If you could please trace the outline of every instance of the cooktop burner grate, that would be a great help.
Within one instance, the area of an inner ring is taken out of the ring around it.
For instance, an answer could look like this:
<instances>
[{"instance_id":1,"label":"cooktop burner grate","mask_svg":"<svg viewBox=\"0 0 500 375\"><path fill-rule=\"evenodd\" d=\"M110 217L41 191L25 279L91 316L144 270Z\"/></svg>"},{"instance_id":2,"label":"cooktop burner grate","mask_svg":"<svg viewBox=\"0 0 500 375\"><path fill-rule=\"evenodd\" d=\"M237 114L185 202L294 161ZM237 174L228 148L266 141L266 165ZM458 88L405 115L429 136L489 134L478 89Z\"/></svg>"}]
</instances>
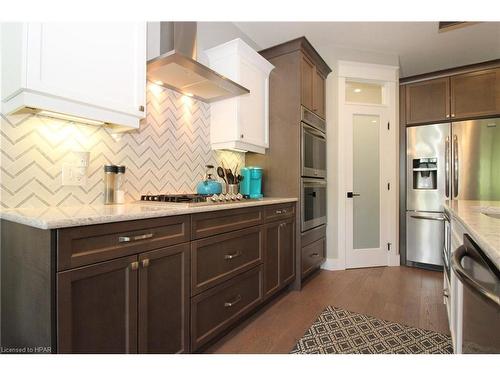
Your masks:
<instances>
[{"instance_id":1,"label":"cooktop burner grate","mask_svg":"<svg viewBox=\"0 0 500 375\"><path fill-rule=\"evenodd\" d=\"M176 203L192 203L207 202L207 196L196 194L171 194L173 195L165 194L160 194L158 195L141 195L141 201L167 202Z\"/></svg>"}]
</instances>

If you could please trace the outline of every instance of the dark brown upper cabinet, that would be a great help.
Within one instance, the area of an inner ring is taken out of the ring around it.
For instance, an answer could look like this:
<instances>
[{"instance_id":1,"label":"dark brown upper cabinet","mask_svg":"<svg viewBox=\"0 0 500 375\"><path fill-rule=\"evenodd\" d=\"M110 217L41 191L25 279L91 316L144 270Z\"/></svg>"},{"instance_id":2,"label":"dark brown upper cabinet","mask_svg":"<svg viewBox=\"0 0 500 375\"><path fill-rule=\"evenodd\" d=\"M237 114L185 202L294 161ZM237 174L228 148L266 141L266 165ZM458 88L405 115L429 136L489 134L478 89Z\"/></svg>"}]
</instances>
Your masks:
<instances>
[{"instance_id":1,"label":"dark brown upper cabinet","mask_svg":"<svg viewBox=\"0 0 500 375\"><path fill-rule=\"evenodd\" d=\"M496 115L500 113L500 68L492 69L451 76L451 118L459 118L461 119L482 116Z\"/></svg>"},{"instance_id":2,"label":"dark brown upper cabinet","mask_svg":"<svg viewBox=\"0 0 500 375\"><path fill-rule=\"evenodd\" d=\"M301 104L307 108L313 111L313 100L314 82L315 68L312 62L304 55L302 55L301 64Z\"/></svg>"},{"instance_id":3,"label":"dark brown upper cabinet","mask_svg":"<svg viewBox=\"0 0 500 375\"><path fill-rule=\"evenodd\" d=\"M319 70L315 70L314 78L313 93L313 110L319 117L326 118L326 103L325 99L326 97L325 93L326 89L326 79Z\"/></svg>"},{"instance_id":4,"label":"dark brown upper cabinet","mask_svg":"<svg viewBox=\"0 0 500 375\"><path fill-rule=\"evenodd\" d=\"M130 256L58 273L57 278L57 325L58 353L137 353L137 276L138 264L136 256Z\"/></svg>"},{"instance_id":5,"label":"dark brown upper cabinet","mask_svg":"<svg viewBox=\"0 0 500 375\"><path fill-rule=\"evenodd\" d=\"M262 56L269 60L286 56L290 58L288 67L291 71L298 68L299 72L295 71L294 78L289 78L293 86L299 77L298 85L300 89L300 104L324 119L326 111L326 102L325 91L326 78L331 71L329 67L318 53L305 37L301 37L279 45L271 47L259 52Z\"/></svg>"},{"instance_id":6,"label":"dark brown upper cabinet","mask_svg":"<svg viewBox=\"0 0 500 375\"><path fill-rule=\"evenodd\" d=\"M301 65L301 104L321 117L325 119L325 77L320 71L305 54L302 54Z\"/></svg>"},{"instance_id":7,"label":"dark brown upper cabinet","mask_svg":"<svg viewBox=\"0 0 500 375\"><path fill-rule=\"evenodd\" d=\"M449 81L449 77L414 83L406 85L406 123L411 125L415 124L436 122L445 121L450 118Z\"/></svg>"},{"instance_id":8,"label":"dark brown upper cabinet","mask_svg":"<svg viewBox=\"0 0 500 375\"><path fill-rule=\"evenodd\" d=\"M190 304L189 279L189 261L190 247L188 243L139 254L139 279L138 332L138 353L189 353L189 308Z\"/></svg>"},{"instance_id":9,"label":"dark brown upper cabinet","mask_svg":"<svg viewBox=\"0 0 500 375\"><path fill-rule=\"evenodd\" d=\"M405 98L405 107L401 114L403 122L407 125L414 125L470 119L484 117L491 117L500 115L500 60L493 61L411 77L401 79L401 98Z\"/></svg>"}]
</instances>

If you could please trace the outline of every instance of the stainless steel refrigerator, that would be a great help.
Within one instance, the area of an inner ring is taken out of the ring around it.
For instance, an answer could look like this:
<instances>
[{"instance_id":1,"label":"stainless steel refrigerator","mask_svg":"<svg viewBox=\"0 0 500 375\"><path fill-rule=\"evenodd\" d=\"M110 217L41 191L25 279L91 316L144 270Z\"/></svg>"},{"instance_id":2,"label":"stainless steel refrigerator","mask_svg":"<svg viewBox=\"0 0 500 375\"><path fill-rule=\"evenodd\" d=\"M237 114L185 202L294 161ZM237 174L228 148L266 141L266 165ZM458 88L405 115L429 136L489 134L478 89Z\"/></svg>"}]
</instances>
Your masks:
<instances>
[{"instance_id":1,"label":"stainless steel refrigerator","mask_svg":"<svg viewBox=\"0 0 500 375\"><path fill-rule=\"evenodd\" d=\"M441 254L444 241L444 214L443 207L445 200L451 199L472 200L500 200L500 118L419 126L407 128L406 223L406 264L439 266L443 264Z\"/></svg>"}]
</instances>

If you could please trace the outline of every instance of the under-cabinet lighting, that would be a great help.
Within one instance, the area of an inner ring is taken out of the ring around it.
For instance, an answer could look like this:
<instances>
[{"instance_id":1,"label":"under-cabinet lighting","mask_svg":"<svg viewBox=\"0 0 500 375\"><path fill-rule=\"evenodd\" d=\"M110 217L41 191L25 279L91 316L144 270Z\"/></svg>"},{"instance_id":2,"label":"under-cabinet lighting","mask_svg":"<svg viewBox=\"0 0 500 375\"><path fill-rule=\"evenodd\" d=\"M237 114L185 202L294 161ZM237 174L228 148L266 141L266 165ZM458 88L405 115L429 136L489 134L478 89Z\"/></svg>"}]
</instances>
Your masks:
<instances>
[{"instance_id":1,"label":"under-cabinet lighting","mask_svg":"<svg viewBox=\"0 0 500 375\"><path fill-rule=\"evenodd\" d=\"M193 97L193 94L191 93L185 93L183 94L189 97Z\"/></svg>"},{"instance_id":2,"label":"under-cabinet lighting","mask_svg":"<svg viewBox=\"0 0 500 375\"><path fill-rule=\"evenodd\" d=\"M89 119L76 116L68 115L56 112L49 111L45 110L41 110L36 112L37 114L41 116L59 119L76 122L85 124L96 125L103 125L106 123L105 122Z\"/></svg>"},{"instance_id":3,"label":"under-cabinet lighting","mask_svg":"<svg viewBox=\"0 0 500 375\"><path fill-rule=\"evenodd\" d=\"M163 85L163 81L159 80L153 82L158 85Z\"/></svg>"}]
</instances>

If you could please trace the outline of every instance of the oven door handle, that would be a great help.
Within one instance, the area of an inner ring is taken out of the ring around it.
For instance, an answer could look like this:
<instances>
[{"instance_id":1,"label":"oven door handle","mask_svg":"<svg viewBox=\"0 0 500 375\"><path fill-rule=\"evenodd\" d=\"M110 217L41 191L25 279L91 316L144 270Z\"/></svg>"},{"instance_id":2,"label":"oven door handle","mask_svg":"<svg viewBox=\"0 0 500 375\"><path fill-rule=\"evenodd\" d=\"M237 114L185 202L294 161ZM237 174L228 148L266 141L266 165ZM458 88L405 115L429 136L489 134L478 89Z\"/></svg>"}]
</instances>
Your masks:
<instances>
[{"instance_id":1,"label":"oven door handle","mask_svg":"<svg viewBox=\"0 0 500 375\"><path fill-rule=\"evenodd\" d=\"M464 257L468 255L467 248L463 245L456 249L453 253L451 261L451 266L453 270L457 276L463 283L467 285L480 296L484 299L492 303L498 307L500 307L500 296L494 291L487 288L483 285L477 281L462 267L461 262ZM471 259L475 259L472 256Z\"/></svg>"}]
</instances>

